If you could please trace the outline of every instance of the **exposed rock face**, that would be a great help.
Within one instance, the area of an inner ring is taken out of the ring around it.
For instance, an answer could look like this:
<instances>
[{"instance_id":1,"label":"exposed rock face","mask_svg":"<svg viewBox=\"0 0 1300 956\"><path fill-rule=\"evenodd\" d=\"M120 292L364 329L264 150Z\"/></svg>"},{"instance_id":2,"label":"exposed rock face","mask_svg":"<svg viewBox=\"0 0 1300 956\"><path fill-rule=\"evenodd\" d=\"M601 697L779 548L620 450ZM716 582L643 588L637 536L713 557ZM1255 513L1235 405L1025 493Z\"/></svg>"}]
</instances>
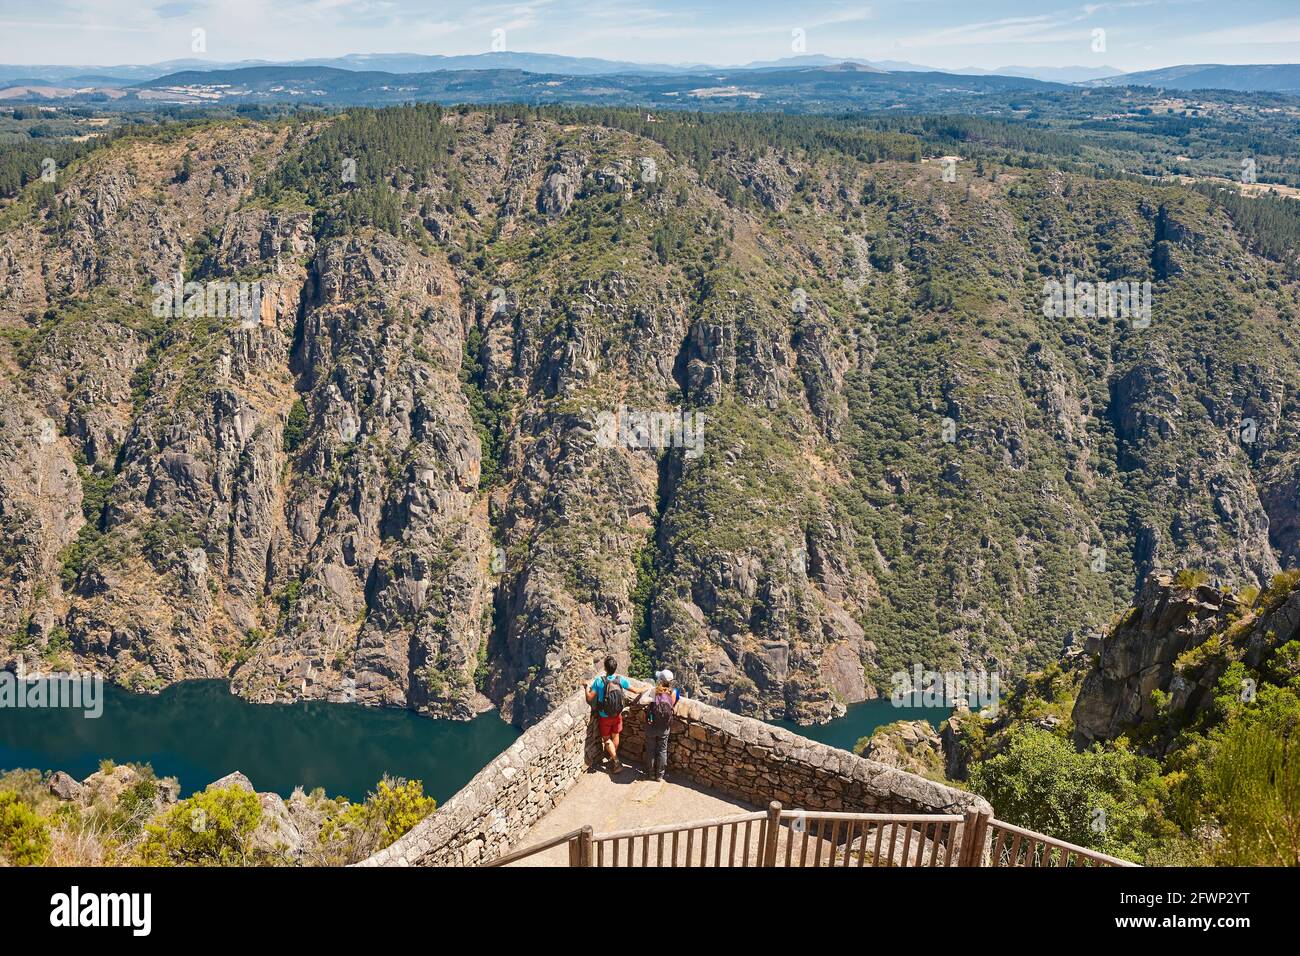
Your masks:
<instances>
[{"instance_id":1,"label":"exposed rock face","mask_svg":"<svg viewBox=\"0 0 1300 956\"><path fill-rule=\"evenodd\" d=\"M1102 642L1098 665L1085 676L1073 712L1076 737L1084 742L1109 739L1156 714L1151 692L1168 689L1174 678L1174 664L1178 657L1227 625L1227 616L1240 608L1210 587L1178 588L1169 577L1153 577L1148 582L1133 613Z\"/></svg>"},{"instance_id":2,"label":"exposed rock face","mask_svg":"<svg viewBox=\"0 0 1300 956\"><path fill-rule=\"evenodd\" d=\"M83 495L69 442L59 436L54 420L41 414L6 378L0 378L0 630L9 635L21 631L25 625L24 610L37 611L42 590L58 572L60 551L72 541L83 521L81 504Z\"/></svg>"},{"instance_id":3,"label":"exposed rock face","mask_svg":"<svg viewBox=\"0 0 1300 956\"><path fill-rule=\"evenodd\" d=\"M963 725L972 720L978 721L982 718L971 715L969 709L957 708L941 725L939 733L941 750L943 755L943 775L950 780L966 780L969 774L969 748L966 744L966 729Z\"/></svg>"},{"instance_id":4,"label":"exposed rock face","mask_svg":"<svg viewBox=\"0 0 1300 956\"><path fill-rule=\"evenodd\" d=\"M56 774L51 780L51 790L64 799L73 799L87 807L95 806L112 807L123 793L146 781L145 775L132 766L120 765L108 770L97 771L78 784L65 774ZM178 788L172 778L155 780L154 811L159 810L177 801Z\"/></svg>"},{"instance_id":5,"label":"exposed rock face","mask_svg":"<svg viewBox=\"0 0 1300 956\"><path fill-rule=\"evenodd\" d=\"M788 206L794 191L792 176L797 176L797 170L792 170L780 158L769 153L750 163L737 163L734 171L737 179L751 190L765 207L776 212L784 211Z\"/></svg>"},{"instance_id":6,"label":"exposed rock face","mask_svg":"<svg viewBox=\"0 0 1300 956\"><path fill-rule=\"evenodd\" d=\"M82 794L84 789L80 783L64 772L58 771L51 776L50 783L50 791L56 796L65 801L77 800Z\"/></svg>"},{"instance_id":7,"label":"exposed rock face","mask_svg":"<svg viewBox=\"0 0 1300 956\"><path fill-rule=\"evenodd\" d=\"M707 174L650 140L611 126L413 109L401 121L429 124L410 152L388 157L378 136L372 181L317 186L306 209L298 185L319 174L323 136L357 118L198 127L170 140L125 139L93 153L60 181L54 205L7 221L0 242L0 664L87 666L145 692L188 677L222 677L252 700L350 700L465 720L491 704L522 726L536 722L588 679L604 654L673 668L691 696L755 717L825 722L914 666L1015 669L1056 657L1068 638L1097 632L1146 577L1186 562L1225 582L1261 583L1300 554L1295 485L1300 445L1289 403L1300 376L1282 317L1296 290L1246 249L1204 196L1025 170L1012 193L983 180L950 190L919 164L762 148L718 153ZM1148 329L1093 317L1047 320L1034 303L1042 278L1067 273L1154 281L1159 314ZM1149 659L1135 637L1083 723L1098 735L1142 710L1126 700L1164 678L1173 646ZM179 274L182 284L258 286L249 310L163 309Z\"/></svg>"},{"instance_id":8,"label":"exposed rock face","mask_svg":"<svg viewBox=\"0 0 1300 956\"><path fill-rule=\"evenodd\" d=\"M1099 661L1084 677L1073 711L1076 741L1084 744L1114 737L1160 715L1174 717L1173 728L1192 720L1198 710L1209 704L1228 665L1236 658L1255 668L1270 650L1300 638L1300 590L1292 589L1253 611L1242 606L1237 599L1208 586L1178 587L1166 576L1150 579L1135 610L1101 643ZM1170 743L1171 731L1153 743L1156 748ZM1152 695L1156 690L1165 695L1159 710Z\"/></svg>"},{"instance_id":9,"label":"exposed rock face","mask_svg":"<svg viewBox=\"0 0 1300 956\"><path fill-rule=\"evenodd\" d=\"M239 771L234 771L209 784L205 789L210 791L221 789L237 789L252 793L256 791L248 777Z\"/></svg>"},{"instance_id":10,"label":"exposed rock face","mask_svg":"<svg viewBox=\"0 0 1300 956\"><path fill-rule=\"evenodd\" d=\"M575 194L575 185L568 175L561 172L554 172L548 176L544 182L538 198L538 208L548 216L555 217L563 215L572 204Z\"/></svg>"}]
</instances>

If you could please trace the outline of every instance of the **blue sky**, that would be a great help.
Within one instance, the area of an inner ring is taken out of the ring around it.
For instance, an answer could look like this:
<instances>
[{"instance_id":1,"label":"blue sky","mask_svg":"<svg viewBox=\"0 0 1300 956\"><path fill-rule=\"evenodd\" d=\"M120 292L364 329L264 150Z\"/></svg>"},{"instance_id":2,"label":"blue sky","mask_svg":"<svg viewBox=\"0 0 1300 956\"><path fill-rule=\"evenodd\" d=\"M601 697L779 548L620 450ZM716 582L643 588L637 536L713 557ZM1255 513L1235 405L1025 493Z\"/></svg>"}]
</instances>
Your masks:
<instances>
[{"instance_id":1,"label":"blue sky","mask_svg":"<svg viewBox=\"0 0 1300 956\"><path fill-rule=\"evenodd\" d=\"M192 57L193 30L205 30L206 58L223 61L251 58L284 60L362 52L475 53L492 50L494 32L506 49L648 62L729 64L777 59L798 53L801 30L803 53L904 60L945 68L1084 65L1134 70L1192 62L1300 62L1300 0L1124 0L1057 5L1050 0L847 0L716 2L701 0L522 0L518 2L422 0L127 0L0 0L0 63L147 63Z\"/></svg>"}]
</instances>

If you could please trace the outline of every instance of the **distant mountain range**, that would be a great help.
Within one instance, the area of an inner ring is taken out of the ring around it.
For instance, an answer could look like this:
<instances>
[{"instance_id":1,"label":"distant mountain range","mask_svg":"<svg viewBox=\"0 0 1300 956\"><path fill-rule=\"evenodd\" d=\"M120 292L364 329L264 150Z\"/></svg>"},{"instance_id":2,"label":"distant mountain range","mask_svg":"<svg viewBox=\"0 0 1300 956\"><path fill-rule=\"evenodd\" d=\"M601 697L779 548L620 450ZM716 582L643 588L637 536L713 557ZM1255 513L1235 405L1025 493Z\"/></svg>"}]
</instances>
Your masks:
<instances>
[{"instance_id":1,"label":"distant mountain range","mask_svg":"<svg viewBox=\"0 0 1300 956\"><path fill-rule=\"evenodd\" d=\"M6 99L74 96L89 88L121 90L228 84L255 98L309 98L351 102L400 100L399 92L421 96L448 94L465 86L468 78L449 75L472 73L479 83L493 85L490 77L529 75L525 87L537 87L537 78L545 77L549 88L533 88L537 99L548 100L564 91L564 99L573 99L574 86L585 91L581 98L608 102L626 100L629 89L648 90L681 96L698 89L712 90L722 82L739 87L773 87L773 80L801 75L805 86L811 74L852 71L856 82L868 75L964 78L944 82L965 84L975 77L1089 86L1149 86L1180 90L1209 89L1300 94L1300 65L1187 65L1127 74L1106 66L965 68L947 71L905 61L870 61L856 58L840 59L818 54L731 66L641 63L528 52L495 52L460 56L409 54L360 54L289 62L249 61L226 63L193 59L168 61L150 65L87 66L83 65L0 65L0 87L11 90ZM904 86L914 90L917 81L902 81ZM288 91L269 88L288 83Z\"/></svg>"},{"instance_id":2,"label":"distant mountain range","mask_svg":"<svg viewBox=\"0 0 1300 956\"><path fill-rule=\"evenodd\" d=\"M1222 65L1216 63L1178 66L1093 80L1089 85L1102 86L1149 86L1180 90L1213 89L1253 92L1272 92L1300 94L1300 64Z\"/></svg>"},{"instance_id":3,"label":"distant mountain range","mask_svg":"<svg viewBox=\"0 0 1300 956\"><path fill-rule=\"evenodd\" d=\"M641 63L540 53L500 52L455 56L411 54L351 54L341 57L286 61L251 60L228 62L194 59L174 60L148 65L89 66L85 65L0 65L0 84L104 85L108 83L143 82L179 72L227 70L273 66L320 67L366 72L373 71L403 74L443 71L503 69L574 76L633 74L682 75L721 70L789 69L799 67L825 67L847 62L885 72L929 72L962 75L1006 75L1056 82L1072 83L1122 75L1120 71L1109 67L1033 67L1009 66L991 70L972 67L950 70L903 61L872 61L859 58L838 58L817 54L735 65Z\"/></svg>"},{"instance_id":4,"label":"distant mountain range","mask_svg":"<svg viewBox=\"0 0 1300 956\"><path fill-rule=\"evenodd\" d=\"M449 70L400 74L319 66L270 66L173 73L105 94L103 90L71 92L108 100L128 109L141 103L194 105L286 103L380 106L411 102L474 103L560 103L594 105L637 105L665 108L831 112L859 109L962 109L977 113L1006 100L1007 95L1069 89L1028 78L1001 76L968 76L930 72L885 72L867 65L848 62L825 66L753 67L677 74L631 73L580 76L554 73L533 73L517 69ZM40 96L40 89L28 86L9 91ZM70 87L49 87L67 97Z\"/></svg>"}]
</instances>

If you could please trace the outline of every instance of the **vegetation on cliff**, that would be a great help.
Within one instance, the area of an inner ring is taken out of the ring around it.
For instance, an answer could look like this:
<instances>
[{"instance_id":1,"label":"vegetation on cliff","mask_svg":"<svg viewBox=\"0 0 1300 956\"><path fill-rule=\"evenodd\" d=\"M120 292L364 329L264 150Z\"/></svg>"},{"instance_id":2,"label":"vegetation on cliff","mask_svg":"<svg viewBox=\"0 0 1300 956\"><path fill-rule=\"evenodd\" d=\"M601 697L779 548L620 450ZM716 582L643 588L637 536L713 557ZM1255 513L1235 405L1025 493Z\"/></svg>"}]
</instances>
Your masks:
<instances>
[{"instance_id":1,"label":"vegetation on cliff","mask_svg":"<svg viewBox=\"0 0 1300 956\"><path fill-rule=\"evenodd\" d=\"M1101 660L1082 654L1028 676L992 719L965 712L954 716L944 734L950 760L969 786L991 801L1000 818L1089 847L1148 864L1211 865L1300 865L1300 600L1300 573L1279 574L1264 592L1219 596L1189 575L1149 588L1143 602L1103 639ZM1168 655L1172 664L1152 686L1129 683L1123 648L1130 636L1143 644L1146 675ZM1080 728L1100 726L1097 710L1132 715L1115 724L1113 736L1090 741ZM1124 690L1113 696L1104 681Z\"/></svg>"},{"instance_id":2,"label":"vegetation on cliff","mask_svg":"<svg viewBox=\"0 0 1300 956\"><path fill-rule=\"evenodd\" d=\"M1300 448L1293 399L1300 382L1293 208L1126 174L1134 142L1164 157L1179 135L1201 140L1205 124L1132 116L1131 140L1084 140L1054 111L1050 127L982 117L655 115L628 109L416 106L254 121L236 116L135 131L80 153L53 182L18 182L0 217L0 502L0 660L64 658L146 691L186 677L225 677L252 700L349 699L466 720L491 702L522 726L540 718L610 651L641 670L670 665L689 694L762 717L822 722L887 686L893 671L977 667L1013 675L1045 666L1127 606L1150 575L1189 562L1226 585L1262 587L1300 551L1300 510L1292 493ZM1043 282L1068 277L1150 283L1155 306L1149 324L1095 314L1044 314ZM153 315L151 286L177 276L202 284L261 283L258 315ZM601 422L631 410L703 418L701 446L643 447L634 430L602 431ZM953 179L937 157L960 155Z\"/></svg>"},{"instance_id":3,"label":"vegetation on cliff","mask_svg":"<svg viewBox=\"0 0 1300 956\"><path fill-rule=\"evenodd\" d=\"M275 794L257 793L242 775L234 774L183 800L174 779L158 779L148 765L117 765L104 760L99 771L79 783L64 775L21 770L0 775L0 865L101 866L143 865L148 866L340 866L355 863L388 846L436 808L435 800L424 795L421 782L384 778L362 803L297 790L285 801Z\"/></svg>"}]
</instances>

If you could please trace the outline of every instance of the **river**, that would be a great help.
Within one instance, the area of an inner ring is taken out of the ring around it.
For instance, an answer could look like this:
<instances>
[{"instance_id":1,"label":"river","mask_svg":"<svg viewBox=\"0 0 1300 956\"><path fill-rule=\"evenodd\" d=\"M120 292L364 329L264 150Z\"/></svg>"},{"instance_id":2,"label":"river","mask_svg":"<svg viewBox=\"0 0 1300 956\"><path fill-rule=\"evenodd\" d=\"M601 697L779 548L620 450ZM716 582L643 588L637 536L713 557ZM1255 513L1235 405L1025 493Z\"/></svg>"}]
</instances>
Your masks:
<instances>
[{"instance_id":1,"label":"river","mask_svg":"<svg viewBox=\"0 0 1300 956\"><path fill-rule=\"evenodd\" d=\"M789 721L779 720L772 723L813 740L846 750L851 751L860 738L870 736L879 727L901 720L927 720L937 729L940 723L949 716L950 707L895 707L888 697L848 705L846 716L821 725L801 726Z\"/></svg>"},{"instance_id":2,"label":"river","mask_svg":"<svg viewBox=\"0 0 1300 956\"><path fill-rule=\"evenodd\" d=\"M445 802L520 734L492 711L468 722L429 719L405 710L313 701L290 704L253 704L230 693L225 681L208 680L177 683L157 695L136 695L106 683L103 687L103 715L91 720L74 708L0 708L0 771L21 768L65 771L79 780L94 772L102 759L150 764L159 776L176 776L185 797L235 769L244 773L258 789L288 796L295 787L322 788L329 795L361 801L385 773L423 781L426 793ZM949 714L946 708L897 708L886 698L849 705L847 715L824 725L800 726L784 720L773 723L814 740L851 751L859 739L896 720L927 720L936 726Z\"/></svg>"},{"instance_id":3,"label":"river","mask_svg":"<svg viewBox=\"0 0 1300 956\"><path fill-rule=\"evenodd\" d=\"M96 770L101 759L150 764L159 776L175 776L185 797L235 769L244 773L257 789L287 796L298 786L361 801L385 773L423 781L426 793L444 802L517 738L519 732L492 712L468 722L429 719L406 710L314 701L289 704L254 704L231 694L225 681L207 680L174 684L157 695L138 695L104 684L102 717L91 719L72 708L0 708L0 770L23 768L65 771L80 780Z\"/></svg>"}]
</instances>

